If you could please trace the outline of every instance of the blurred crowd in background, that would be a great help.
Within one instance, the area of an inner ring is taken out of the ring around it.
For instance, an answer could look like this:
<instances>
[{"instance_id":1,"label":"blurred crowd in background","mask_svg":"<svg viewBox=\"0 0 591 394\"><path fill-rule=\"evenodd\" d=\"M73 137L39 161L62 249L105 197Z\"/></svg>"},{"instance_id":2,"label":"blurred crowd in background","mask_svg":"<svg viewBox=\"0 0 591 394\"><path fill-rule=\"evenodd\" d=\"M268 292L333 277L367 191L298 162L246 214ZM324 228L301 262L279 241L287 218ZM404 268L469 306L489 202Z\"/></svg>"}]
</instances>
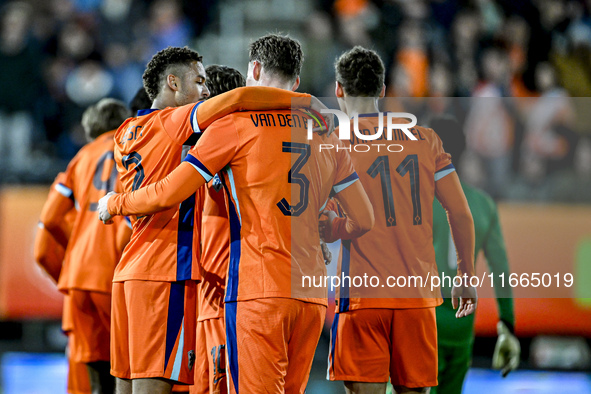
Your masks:
<instances>
[{"instance_id":1,"label":"blurred crowd in background","mask_svg":"<svg viewBox=\"0 0 591 394\"><path fill-rule=\"evenodd\" d=\"M204 41L240 26L239 34L248 41L272 30L287 33L303 42L305 57L300 90L322 97L334 96L333 60L343 51L357 44L377 50L386 64L386 95L391 97L384 109L416 113L420 124L427 124L430 115L448 114L457 118L464 127L469 147L463 158L454 158L463 179L485 189L499 200L529 200L591 203L591 101L591 10L591 0L572 0L110 0L19 0L0 2L0 183L43 183L51 181L85 142L79 121L85 108L104 97L114 97L129 103L140 87L145 64L157 51L168 46L189 46L200 52ZM247 45L218 40L215 51L240 51L239 59L247 59ZM258 10L276 10L269 23L261 25L253 15ZM205 52L204 65L220 59ZM246 72L246 61L229 65Z\"/></svg>"}]
</instances>

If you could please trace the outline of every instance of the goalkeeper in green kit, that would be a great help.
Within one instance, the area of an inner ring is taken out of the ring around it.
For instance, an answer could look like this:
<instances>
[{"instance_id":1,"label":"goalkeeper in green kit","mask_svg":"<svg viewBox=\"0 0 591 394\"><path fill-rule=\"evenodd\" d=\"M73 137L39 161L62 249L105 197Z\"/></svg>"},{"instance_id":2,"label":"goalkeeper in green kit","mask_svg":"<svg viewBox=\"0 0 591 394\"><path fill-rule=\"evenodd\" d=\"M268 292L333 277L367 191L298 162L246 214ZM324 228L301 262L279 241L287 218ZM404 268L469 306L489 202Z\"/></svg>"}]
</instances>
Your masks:
<instances>
[{"instance_id":1,"label":"goalkeeper in green kit","mask_svg":"<svg viewBox=\"0 0 591 394\"><path fill-rule=\"evenodd\" d=\"M493 282L498 305L500 320L497 325L498 338L493 357L493 368L502 370L503 377L518 367L520 354L520 345L513 333L514 318L512 292L509 286L503 288L498 280L500 274L504 273L505 277L509 277L509 267L496 206L491 197L486 193L461 183L473 216L475 229L475 258L482 249L486 258L490 271L494 276ZM461 393L464 379L470 366L474 339L474 314L460 319L455 318L455 311L452 307L450 294L451 288L442 288L444 303L436 308L438 339L438 386L432 388L431 393L446 394ZM457 258L445 211L436 199L434 201L433 220L434 246L439 274L454 277L457 271ZM452 160L458 161L466 145L464 135L460 126L456 120L450 117L433 118L430 125L440 137L446 151L452 155Z\"/></svg>"}]
</instances>

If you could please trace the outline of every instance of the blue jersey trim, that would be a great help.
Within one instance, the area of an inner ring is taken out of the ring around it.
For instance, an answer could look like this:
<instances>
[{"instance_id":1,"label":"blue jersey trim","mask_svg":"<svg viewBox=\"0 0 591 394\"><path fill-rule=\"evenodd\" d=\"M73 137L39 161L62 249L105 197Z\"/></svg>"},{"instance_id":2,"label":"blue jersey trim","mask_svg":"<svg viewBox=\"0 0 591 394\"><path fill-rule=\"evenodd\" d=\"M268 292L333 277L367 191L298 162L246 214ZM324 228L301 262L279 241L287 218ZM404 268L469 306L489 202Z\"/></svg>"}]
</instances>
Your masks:
<instances>
[{"instance_id":1,"label":"blue jersey trim","mask_svg":"<svg viewBox=\"0 0 591 394\"><path fill-rule=\"evenodd\" d=\"M341 245L342 245L341 252L342 253L341 268L342 275L349 276L350 268L350 256L351 240L342 240ZM338 309L339 313L341 312L345 312L349 310L349 293L350 281L346 287L343 282L340 289L340 293Z\"/></svg>"},{"instance_id":2,"label":"blue jersey trim","mask_svg":"<svg viewBox=\"0 0 591 394\"><path fill-rule=\"evenodd\" d=\"M202 175L206 182L208 182L213 178L213 174L210 173L210 172L200 161L190 154L188 154L183 161L185 161L189 163Z\"/></svg>"},{"instance_id":3,"label":"blue jersey trim","mask_svg":"<svg viewBox=\"0 0 591 394\"><path fill-rule=\"evenodd\" d=\"M228 272L228 278L226 292L225 302L232 302L237 300L238 293L239 273L239 267L241 255L241 239L240 235L241 231L241 223L239 218L233 201L231 197L232 193L230 192L223 176L221 177L222 183L227 194L228 198L228 215L230 227L230 258Z\"/></svg>"},{"instance_id":4,"label":"blue jersey trim","mask_svg":"<svg viewBox=\"0 0 591 394\"><path fill-rule=\"evenodd\" d=\"M183 322L184 315L185 293L185 282L170 282L170 289L168 307L168 318L166 324L166 336L165 359L164 370L166 370L170 357L174 348L175 343Z\"/></svg>"},{"instance_id":5,"label":"blue jersey trim","mask_svg":"<svg viewBox=\"0 0 591 394\"><path fill-rule=\"evenodd\" d=\"M231 377L234 385L234 389L237 394L239 393L239 375L238 356L236 328L237 302L230 302L225 304L226 339L227 350Z\"/></svg>"},{"instance_id":6,"label":"blue jersey trim","mask_svg":"<svg viewBox=\"0 0 591 394\"><path fill-rule=\"evenodd\" d=\"M62 195L72 200L73 201L75 201L74 194L72 190L63 184L62 183L58 183L55 187L56 191L57 191Z\"/></svg>"},{"instance_id":7,"label":"blue jersey trim","mask_svg":"<svg viewBox=\"0 0 591 394\"><path fill-rule=\"evenodd\" d=\"M190 121L192 128L195 133L201 133L202 131L199 127L198 121L197 118L197 108L205 101L200 101L196 103L196 104L193 108L190 115Z\"/></svg>"},{"instance_id":8,"label":"blue jersey trim","mask_svg":"<svg viewBox=\"0 0 591 394\"><path fill-rule=\"evenodd\" d=\"M337 313L334 318L331 328L330 356L328 366L327 381L330 377L330 372L332 369L334 373L335 353L336 341L338 330L339 314Z\"/></svg>"},{"instance_id":9,"label":"blue jersey trim","mask_svg":"<svg viewBox=\"0 0 591 394\"><path fill-rule=\"evenodd\" d=\"M453 164L450 164L435 172L434 178L435 182L450 174L455 171L455 166L454 168Z\"/></svg>"},{"instance_id":10,"label":"blue jersey trim","mask_svg":"<svg viewBox=\"0 0 591 394\"><path fill-rule=\"evenodd\" d=\"M161 109L156 109L152 108L154 109L146 109L138 110L137 112L137 116L142 116L147 115L153 112L160 110Z\"/></svg>"},{"instance_id":11,"label":"blue jersey trim","mask_svg":"<svg viewBox=\"0 0 591 394\"><path fill-rule=\"evenodd\" d=\"M358 175L355 171L353 173L344 179L333 186L333 190L334 194L337 194L351 185L359 179Z\"/></svg>"},{"instance_id":12,"label":"blue jersey trim","mask_svg":"<svg viewBox=\"0 0 591 394\"><path fill-rule=\"evenodd\" d=\"M179 211L179 220L177 230L177 280L187 280L192 279L193 239L194 230L195 200L195 193L180 204Z\"/></svg>"}]
</instances>

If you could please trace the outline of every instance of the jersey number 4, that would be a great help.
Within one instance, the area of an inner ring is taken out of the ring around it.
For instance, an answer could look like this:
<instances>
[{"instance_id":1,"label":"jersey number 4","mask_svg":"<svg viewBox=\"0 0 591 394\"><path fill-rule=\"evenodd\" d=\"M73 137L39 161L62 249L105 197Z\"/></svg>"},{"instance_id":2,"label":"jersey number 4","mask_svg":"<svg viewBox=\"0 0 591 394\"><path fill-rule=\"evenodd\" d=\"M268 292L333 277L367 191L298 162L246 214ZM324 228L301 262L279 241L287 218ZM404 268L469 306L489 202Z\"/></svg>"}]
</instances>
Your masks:
<instances>
[{"instance_id":1,"label":"jersey number 4","mask_svg":"<svg viewBox=\"0 0 591 394\"><path fill-rule=\"evenodd\" d=\"M118 173L115 164L114 156L112 151L106 151L99 159L95 168L93 179L93 185L95 189L101 192L98 197L102 197L107 193L114 190L114 187L117 180ZM89 210L95 212L98 206L98 202L91 202L89 205ZM108 177L104 178L106 174Z\"/></svg>"},{"instance_id":2,"label":"jersey number 4","mask_svg":"<svg viewBox=\"0 0 591 394\"><path fill-rule=\"evenodd\" d=\"M308 196L310 183L307 177L299 172L309 159L311 153L311 149L309 144L289 142L283 142L282 148L282 152L295 153L300 155L293 164L288 174L288 183L294 183L300 186L300 192L298 204L291 206L285 198L276 204L283 214L287 216L298 216L304 212L308 205Z\"/></svg>"},{"instance_id":3,"label":"jersey number 4","mask_svg":"<svg viewBox=\"0 0 591 394\"><path fill-rule=\"evenodd\" d=\"M373 163L367 172L374 179L379 173L381 182L385 215L386 222L388 227L396 226L396 219L394 201L390 173L389 156L379 156ZM399 165L396 169L400 176L404 177L408 173L409 173L411 193L413 208L413 225L422 225L422 220L420 194L419 167L418 157L415 153L407 156Z\"/></svg>"}]
</instances>

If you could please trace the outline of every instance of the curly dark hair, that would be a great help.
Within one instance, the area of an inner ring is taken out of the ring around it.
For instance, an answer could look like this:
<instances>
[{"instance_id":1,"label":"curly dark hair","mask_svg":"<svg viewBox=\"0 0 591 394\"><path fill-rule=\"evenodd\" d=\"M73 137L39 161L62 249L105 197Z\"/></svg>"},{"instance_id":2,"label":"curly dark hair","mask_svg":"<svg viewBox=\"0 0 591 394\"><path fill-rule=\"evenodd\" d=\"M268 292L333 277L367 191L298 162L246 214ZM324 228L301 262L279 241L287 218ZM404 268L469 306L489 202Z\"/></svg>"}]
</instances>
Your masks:
<instances>
[{"instance_id":1,"label":"curly dark hair","mask_svg":"<svg viewBox=\"0 0 591 394\"><path fill-rule=\"evenodd\" d=\"M250 44L249 55L249 61L259 61L262 65L266 72L277 75L279 77L289 81L294 81L299 76L304 58L300 43L296 40L289 37L276 34L268 34L258 39Z\"/></svg>"},{"instance_id":2,"label":"curly dark hair","mask_svg":"<svg viewBox=\"0 0 591 394\"><path fill-rule=\"evenodd\" d=\"M245 86L245 78L239 71L233 68L221 65L210 65L205 69L206 73L206 85L210 92L210 98L236 88Z\"/></svg>"},{"instance_id":3,"label":"curly dark hair","mask_svg":"<svg viewBox=\"0 0 591 394\"><path fill-rule=\"evenodd\" d=\"M180 73L178 66L188 66L193 62L202 62L202 56L197 52L192 50L187 47L167 47L154 55L148 64L142 78L143 78L144 87L149 97L152 101L156 98L167 75L173 73Z\"/></svg>"},{"instance_id":4,"label":"curly dark hair","mask_svg":"<svg viewBox=\"0 0 591 394\"><path fill-rule=\"evenodd\" d=\"M358 46L355 47L341 55L335 63L336 80L340 83L347 95L355 97L378 97L384 84L385 72L385 67L380 57L375 51Z\"/></svg>"}]
</instances>

